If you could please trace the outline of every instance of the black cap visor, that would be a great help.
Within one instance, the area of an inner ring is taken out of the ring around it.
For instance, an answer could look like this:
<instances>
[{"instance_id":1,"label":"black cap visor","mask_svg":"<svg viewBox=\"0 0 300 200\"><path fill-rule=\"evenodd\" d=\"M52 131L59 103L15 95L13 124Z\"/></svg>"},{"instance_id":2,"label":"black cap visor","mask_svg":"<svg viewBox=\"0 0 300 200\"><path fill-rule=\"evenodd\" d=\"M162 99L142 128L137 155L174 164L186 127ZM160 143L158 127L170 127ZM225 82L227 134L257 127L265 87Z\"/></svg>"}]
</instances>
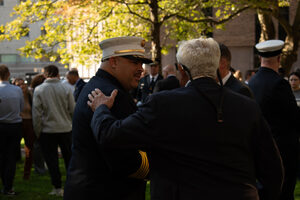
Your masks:
<instances>
[{"instance_id":1,"label":"black cap visor","mask_svg":"<svg viewBox=\"0 0 300 200\"><path fill-rule=\"evenodd\" d=\"M150 59L146 58L142 56L136 55L127 55L123 56L119 56L122 57L132 60L136 61L140 61L145 64L148 64L154 62Z\"/></svg>"},{"instance_id":2,"label":"black cap visor","mask_svg":"<svg viewBox=\"0 0 300 200\"><path fill-rule=\"evenodd\" d=\"M276 56L281 54L282 53L282 49L279 50L270 52L259 52L258 50L258 54L262 57L266 57L267 58Z\"/></svg>"}]
</instances>

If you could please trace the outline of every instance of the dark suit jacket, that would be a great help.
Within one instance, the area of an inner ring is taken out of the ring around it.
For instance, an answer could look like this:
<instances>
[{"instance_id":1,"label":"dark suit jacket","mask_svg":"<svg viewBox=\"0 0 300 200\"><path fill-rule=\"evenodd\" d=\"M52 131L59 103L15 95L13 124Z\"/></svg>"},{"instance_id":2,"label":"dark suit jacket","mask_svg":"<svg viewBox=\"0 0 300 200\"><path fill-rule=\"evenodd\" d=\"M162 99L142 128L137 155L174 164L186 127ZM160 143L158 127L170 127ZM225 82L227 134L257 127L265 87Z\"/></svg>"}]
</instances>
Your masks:
<instances>
[{"instance_id":1,"label":"dark suit jacket","mask_svg":"<svg viewBox=\"0 0 300 200\"><path fill-rule=\"evenodd\" d=\"M256 178L265 184L267 199L272 200L278 199L282 182L283 175L280 157L269 128L261 114L258 105L251 99L224 88L223 117L224 123L217 123L217 113L211 105L195 88L192 83L186 87L152 94L146 103L138 108L137 112L122 120L118 120L112 115L110 110L104 105L99 106L95 111L91 125L95 136L103 144L109 146L138 147L145 147L149 149L149 156L151 168L150 175L152 193L151 200L187 200L202 199L217 200L221 199L240 200L257 200ZM195 84L199 86L201 90L211 98L214 103L219 103L220 87L212 78L201 78L195 80Z\"/></svg>"},{"instance_id":2,"label":"dark suit jacket","mask_svg":"<svg viewBox=\"0 0 300 200\"><path fill-rule=\"evenodd\" d=\"M232 75L234 74L231 74L231 75L227 81L224 85L224 87L226 87L230 89L235 92L239 93L246 96L250 98L254 98L252 93L249 87L245 84L241 82Z\"/></svg>"},{"instance_id":3,"label":"dark suit jacket","mask_svg":"<svg viewBox=\"0 0 300 200\"><path fill-rule=\"evenodd\" d=\"M153 93L158 92L164 90L173 90L171 89L179 88L180 86L179 80L175 77L177 76L169 76L165 79L159 80L155 85L155 87Z\"/></svg>"},{"instance_id":4,"label":"dark suit jacket","mask_svg":"<svg viewBox=\"0 0 300 200\"><path fill-rule=\"evenodd\" d=\"M75 86L75 89L73 94L74 96L75 101L77 101L77 100L82 89L86 83L84 80L80 79L79 79Z\"/></svg>"},{"instance_id":5,"label":"dark suit jacket","mask_svg":"<svg viewBox=\"0 0 300 200\"><path fill-rule=\"evenodd\" d=\"M137 89L136 96L137 101L140 101L144 103L146 99L148 96L149 95L153 93L153 87L151 90L150 86L149 88L151 80L150 79L150 75L146 75L145 77L141 78ZM156 78L155 85L158 81L163 79L162 75L159 74L157 80Z\"/></svg>"},{"instance_id":6,"label":"dark suit jacket","mask_svg":"<svg viewBox=\"0 0 300 200\"><path fill-rule=\"evenodd\" d=\"M112 112L116 118L121 119L136 111L136 106L128 92L124 90L119 82L112 76L103 70L99 69L95 76L88 82L81 92L76 105L73 120L72 140L73 144L72 149L72 155L67 174L64 197L65 200L72 200L95 199L96 196L98 199L113 200L117 199L126 200L144 200L145 196L145 181L136 179L127 178L128 175L137 171L141 164L141 157L137 149L131 148L103 148L96 140L93 135L90 125L93 114L92 110L87 106L88 96L89 93L96 88L100 89L107 95L111 93L113 89L118 89L118 93L115 104L113 107Z\"/></svg>"},{"instance_id":7,"label":"dark suit jacket","mask_svg":"<svg viewBox=\"0 0 300 200\"><path fill-rule=\"evenodd\" d=\"M286 80L280 77L278 73L271 69L264 67L260 67L257 73L251 78L249 82L249 86L253 92L255 98L258 103L259 104L263 114L268 122L272 130L273 135L277 142L291 143L295 143L297 140L296 132L299 132L300 116L299 109L297 105L296 101L289 84Z\"/></svg>"}]
</instances>

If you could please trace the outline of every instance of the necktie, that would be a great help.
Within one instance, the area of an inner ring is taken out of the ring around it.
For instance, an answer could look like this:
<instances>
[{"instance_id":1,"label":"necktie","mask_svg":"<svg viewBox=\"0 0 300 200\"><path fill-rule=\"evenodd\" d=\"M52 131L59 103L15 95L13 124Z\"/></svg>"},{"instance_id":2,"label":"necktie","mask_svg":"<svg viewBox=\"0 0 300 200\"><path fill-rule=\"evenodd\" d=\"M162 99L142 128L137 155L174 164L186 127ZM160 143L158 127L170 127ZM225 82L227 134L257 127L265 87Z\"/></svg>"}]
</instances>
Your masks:
<instances>
[{"instance_id":1,"label":"necktie","mask_svg":"<svg viewBox=\"0 0 300 200\"><path fill-rule=\"evenodd\" d=\"M153 76L150 83L150 87L149 88L152 93L153 90L155 85L154 78Z\"/></svg>"}]
</instances>

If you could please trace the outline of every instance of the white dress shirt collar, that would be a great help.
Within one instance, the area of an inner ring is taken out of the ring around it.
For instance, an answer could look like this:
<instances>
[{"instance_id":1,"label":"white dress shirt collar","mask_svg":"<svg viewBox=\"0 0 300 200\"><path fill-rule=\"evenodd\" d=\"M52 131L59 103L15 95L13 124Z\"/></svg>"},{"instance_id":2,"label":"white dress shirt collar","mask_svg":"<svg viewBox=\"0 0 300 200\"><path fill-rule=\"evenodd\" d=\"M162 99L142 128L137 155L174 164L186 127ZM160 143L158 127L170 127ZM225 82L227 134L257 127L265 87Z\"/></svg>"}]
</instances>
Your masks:
<instances>
[{"instance_id":1,"label":"white dress shirt collar","mask_svg":"<svg viewBox=\"0 0 300 200\"><path fill-rule=\"evenodd\" d=\"M154 83L157 79L159 74L157 74L154 76L152 76L150 73L150 83L153 77L154 77Z\"/></svg>"},{"instance_id":2,"label":"white dress shirt collar","mask_svg":"<svg viewBox=\"0 0 300 200\"><path fill-rule=\"evenodd\" d=\"M222 80L224 86L230 77L231 75L231 74L230 70L229 72Z\"/></svg>"}]
</instances>

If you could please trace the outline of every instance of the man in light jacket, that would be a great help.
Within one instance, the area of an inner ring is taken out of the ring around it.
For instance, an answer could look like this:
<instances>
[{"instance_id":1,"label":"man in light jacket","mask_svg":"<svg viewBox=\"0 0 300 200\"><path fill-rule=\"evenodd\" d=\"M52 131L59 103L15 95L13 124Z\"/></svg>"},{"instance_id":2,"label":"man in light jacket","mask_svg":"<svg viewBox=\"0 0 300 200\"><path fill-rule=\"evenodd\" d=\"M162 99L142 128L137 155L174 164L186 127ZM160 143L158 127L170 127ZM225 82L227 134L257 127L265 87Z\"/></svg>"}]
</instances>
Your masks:
<instances>
[{"instance_id":1,"label":"man in light jacket","mask_svg":"<svg viewBox=\"0 0 300 200\"><path fill-rule=\"evenodd\" d=\"M58 146L60 147L64 160L66 169L67 169L71 155L71 141L72 119L75 103L72 91L64 84L59 81L59 72L57 67L53 65L50 65L44 68L44 73L46 80L40 85L36 87L33 98L33 124L36 135L39 139L39 142L51 177L51 181L54 188L49 194L52 195L63 196L63 191L62 187L61 174L59 170L58 157Z\"/></svg>"}]
</instances>

